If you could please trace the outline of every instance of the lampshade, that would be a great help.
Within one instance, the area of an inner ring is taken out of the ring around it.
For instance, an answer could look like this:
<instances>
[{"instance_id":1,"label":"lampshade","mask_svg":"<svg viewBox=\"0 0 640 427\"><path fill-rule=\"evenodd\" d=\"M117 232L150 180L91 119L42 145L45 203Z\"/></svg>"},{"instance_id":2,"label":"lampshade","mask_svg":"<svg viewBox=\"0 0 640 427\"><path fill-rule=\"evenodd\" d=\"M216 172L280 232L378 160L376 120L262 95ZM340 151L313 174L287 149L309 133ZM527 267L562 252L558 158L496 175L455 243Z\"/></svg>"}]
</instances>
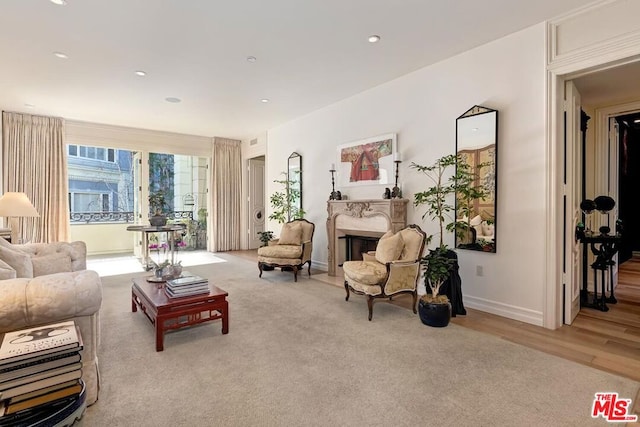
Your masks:
<instances>
[{"instance_id":1,"label":"lampshade","mask_svg":"<svg viewBox=\"0 0 640 427\"><path fill-rule=\"evenodd\" d=\"M39 214L25 193L19 192L5 192L0 199L0 216L9 217L39 217Z\"/></svg>"}]
</instances>

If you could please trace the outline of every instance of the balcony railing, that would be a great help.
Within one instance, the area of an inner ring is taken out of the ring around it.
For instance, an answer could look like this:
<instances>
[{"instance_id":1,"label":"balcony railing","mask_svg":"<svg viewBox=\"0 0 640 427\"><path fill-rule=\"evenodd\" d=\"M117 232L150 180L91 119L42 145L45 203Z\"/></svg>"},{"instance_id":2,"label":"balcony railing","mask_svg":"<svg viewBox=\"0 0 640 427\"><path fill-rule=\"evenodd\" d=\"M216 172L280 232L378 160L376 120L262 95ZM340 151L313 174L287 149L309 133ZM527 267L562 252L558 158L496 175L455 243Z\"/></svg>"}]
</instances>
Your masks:
<instances>
[{"instance_id":1,"label":"balcony railing","mask_svg":"<svg viewBox=\"0 0 640 427\"><path fill-rule=\"evenodd\" d=\"M70 214L70 222L73 224L83 223L87 224L94 223L133 223L135 220L134 212L114 211L108 212L74 212ZM175 220L184 219L193 220L193 211L173 211L166 216L171 220Z\"/></svg>"}]
</instances>

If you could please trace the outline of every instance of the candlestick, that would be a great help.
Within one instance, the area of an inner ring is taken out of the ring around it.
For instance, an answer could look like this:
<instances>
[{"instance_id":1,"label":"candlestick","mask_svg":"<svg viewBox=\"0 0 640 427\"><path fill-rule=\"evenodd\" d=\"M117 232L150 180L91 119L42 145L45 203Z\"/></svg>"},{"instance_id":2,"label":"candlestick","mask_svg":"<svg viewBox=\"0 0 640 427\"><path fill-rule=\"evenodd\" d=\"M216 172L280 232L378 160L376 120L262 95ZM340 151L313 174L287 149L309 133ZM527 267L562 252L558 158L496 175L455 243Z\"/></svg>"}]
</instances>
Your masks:
<instances>
[{"instance_id":1,"label":"candlestick","mask_svg":"<svg viewBox=\"0 0 640 427\"><path fill-rule=\"evenodd\" d=\"M401 159L401 155L398 151L394 154L395 172L395 185L392 190L392 198L401 198L402 196L402 192L400 188L398 187L399 169L399 165L402 161Z\"/></svg>"},{"instance_id":2,"label":"candlestick","mask_svg":"<svg viewBox=\"0 0 640 427\"><path fill-rule=\"evenodd\" d=\"M337 193L340 193L335 191L335 181L334 176L335 170L335 166L332 162L330 171L331 175L332 191L330 195L329 200L339 200L340 198Z\"/></svg>"}]
</instances>

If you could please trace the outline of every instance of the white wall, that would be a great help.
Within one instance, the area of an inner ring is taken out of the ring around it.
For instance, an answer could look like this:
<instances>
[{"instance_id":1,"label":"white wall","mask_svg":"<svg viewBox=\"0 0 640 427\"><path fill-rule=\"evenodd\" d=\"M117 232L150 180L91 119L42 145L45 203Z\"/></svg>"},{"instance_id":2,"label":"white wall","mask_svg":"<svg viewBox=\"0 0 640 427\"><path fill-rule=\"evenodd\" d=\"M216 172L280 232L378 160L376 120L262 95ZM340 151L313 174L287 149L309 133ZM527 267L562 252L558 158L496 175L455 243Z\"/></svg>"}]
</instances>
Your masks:
<instances>
[{"instance_id":1,"label":"white wall","mask_svg":"<svg viewBox=\"0 0 640 427\"><path fill-rule=\"evenodd\" d=\"M455 151L455 119L475 104L499 110L498 167L497 254L460 250L459 255L465 305L474 307L538 325L542 325L545 207L545 24L537 25L382 85L272 129L267 132L267 195L277 189L273 181L285 167L288 155L294 150L303 156L304 209L308 212L307 219L316 224L313 255L314 265L327 265L326 203L331 189L329 167L336 159L338 145L376 135L395 132L398 136L398 147L404 159L399 173L405 197L412 199L414 193L428 186L415 171L409 169L409 163L429 164L437 158ZM336 188L352 199L381 198L384 186ZM436 225L420 220L423 212L410 208L408 216L409 223L417 223L428 233L436 233ZM475 276L477 265L483 266L483 277ZM268 228L279 233L279 224L269 223Z\"/></svg>"}]
</instances>

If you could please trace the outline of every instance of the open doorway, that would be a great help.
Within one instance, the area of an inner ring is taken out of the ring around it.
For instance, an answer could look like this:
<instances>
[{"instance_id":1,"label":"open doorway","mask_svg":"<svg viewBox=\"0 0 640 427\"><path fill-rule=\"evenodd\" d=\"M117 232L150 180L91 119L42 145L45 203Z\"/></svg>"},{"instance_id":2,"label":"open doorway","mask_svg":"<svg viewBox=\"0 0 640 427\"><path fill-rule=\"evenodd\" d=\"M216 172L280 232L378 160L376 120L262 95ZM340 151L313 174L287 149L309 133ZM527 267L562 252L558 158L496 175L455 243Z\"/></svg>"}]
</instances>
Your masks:
<instances>
[{"instance_id":1,"label":"open doorway","mask_svg":"<svg viewBox=\"0 0 640 427\"><path fill-rule=\"evenodd\" d=\"M261 245L260 232L265 231L265 217L266 213L265 206L265 156L258 156L248 160L248 207L247 211L248 215L248 249L256 249Z\"/></svg>"},{"instance_id":2,"label":"open doorway","mask_svg":"<svg viewBox=\"0 0 640 427\"><path fill-rule=\"evenodd\" d=\"M577 326L585 322L602 321L604 330L623 326L637 328L639 324L636 320L640 314L640 227L636 224L639 204L636 194L640 184L640 85L635 77L640 70L640 63L636 62L585 75L572 81L581 93L582 105L593 119L589 125L591 129L587 134L589 148L583 164L587 165L583 181L587 189L587 199L604 194L615 199L616 206L607 223L595 224L597 230L598 225L608 225L614 231L616 219L621 219L623 226L622 239L615 262L613 281L617 303L607 304L609 311L602 311L591 308L581 308ZM592 281L591 268L587 268ZM589 289L593 289L593 283L589 283Z\"/></svg>"}]
</instances>

